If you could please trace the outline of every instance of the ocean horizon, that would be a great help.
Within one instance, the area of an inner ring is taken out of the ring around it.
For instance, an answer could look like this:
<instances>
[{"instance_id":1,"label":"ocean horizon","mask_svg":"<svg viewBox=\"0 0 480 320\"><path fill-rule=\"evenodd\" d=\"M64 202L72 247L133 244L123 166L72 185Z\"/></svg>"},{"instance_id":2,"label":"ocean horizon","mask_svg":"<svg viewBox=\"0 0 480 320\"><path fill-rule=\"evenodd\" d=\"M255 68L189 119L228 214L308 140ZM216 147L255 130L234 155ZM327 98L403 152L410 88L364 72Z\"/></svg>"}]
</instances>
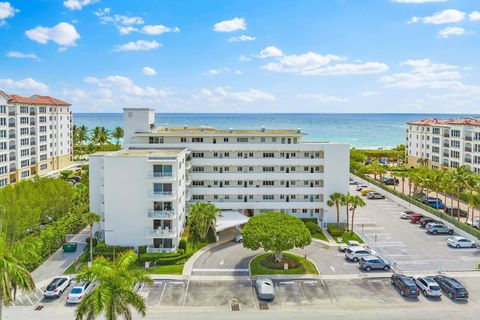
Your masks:
<instances>
[{"instance_id":1,"label":"ocean horizon","mask_svg":"<svg viewBox=\"0 0 480 320\"><path fill-rule=\"evenodd\" d=\"M263 126L272 129L300 129L307 134L303 137L303 141L325 141L347 143L356 148L389 148L405 143L407 122L425 118L480 117L480 114L443 114L421 113L156 113L156 123L158 127L166 125L173 126L208 126L220 129L259 129ZM91 129L97 126L104 126L110 130L118 126L123 127L123 113L73 113L73 123L78 126L84 125Z\"/></svg>"}]
</instances>

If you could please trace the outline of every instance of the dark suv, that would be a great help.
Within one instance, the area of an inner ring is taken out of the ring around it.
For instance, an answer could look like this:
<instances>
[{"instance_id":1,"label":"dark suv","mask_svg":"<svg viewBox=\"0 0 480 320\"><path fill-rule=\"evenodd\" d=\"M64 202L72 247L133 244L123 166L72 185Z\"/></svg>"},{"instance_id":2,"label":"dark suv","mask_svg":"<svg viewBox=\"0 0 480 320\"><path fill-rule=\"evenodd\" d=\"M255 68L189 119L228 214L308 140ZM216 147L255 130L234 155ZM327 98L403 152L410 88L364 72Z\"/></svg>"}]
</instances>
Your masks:
<instances>
[{"instance_id":1,"label":"dark suv","mask_svg":"<svg viewBox=\"0 0 480 320\"><path fill-rule=\"evenodd\" d=\"M434 276L434 280L438 283L442 290L446 293L449 298L454 299L468 299L468 292L464 286L461 283L454 279L446 276L440 275Z\"/></svg>"},{"instance_id":2,"label":"dark suv","mask_svg":"<svg viewBox=\"0 0 480 320\"><path fill-rule=\"evenodd\" d=\"M439 221L429 217L425 217L425 216L419 220L419 223L422 228L425 228L428 223L437 223L441 224L443 223Z\"/></svg>"},{"instance_id":3,"label":"dark suv","mask_svg":"<svg viewBox=\"0 0 480 320\"><path fill-rule=\"evenodd\" d=\"M406 276L402 274L393 274L391 278L391 283L399 290L401 295L405 297L418 297L419 295L419 291L415 282L413 278Z\"/></svg>"}]
</instances>

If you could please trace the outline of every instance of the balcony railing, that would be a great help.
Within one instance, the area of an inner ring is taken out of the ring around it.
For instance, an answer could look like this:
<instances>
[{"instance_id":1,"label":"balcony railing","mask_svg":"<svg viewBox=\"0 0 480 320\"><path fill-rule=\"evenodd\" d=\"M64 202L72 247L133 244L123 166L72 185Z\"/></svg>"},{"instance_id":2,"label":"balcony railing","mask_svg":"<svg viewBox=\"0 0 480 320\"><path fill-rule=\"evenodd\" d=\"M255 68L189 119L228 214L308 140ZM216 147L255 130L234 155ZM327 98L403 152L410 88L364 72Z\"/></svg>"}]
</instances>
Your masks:
<instances>
[{"instance_id":1,"label":"balcony railing","mask_svg":"<svg viewBox=\"0 0 480 320\"><path fill-rule=\"evenodd\" d=\"M448 148L449 146L449 144L448 143L444 143L443 146Z\"/></svg>"},{"instance_id":2,"label":"balcony railing","mask_svg":"<svg viewBox=\"0 0 480 320\"><path fill-rule=\"evenodd\" d=\"M444 133L443 136L447 138L451 136L450 135L449 133Z\"/></svg>"},{"instance_id":3,"label":"balcony railing","mask_svg":"<svg viewBox=\"0 0 480 320\"><path fill-rule=\"evenodd\" d=\"M157 178L168 177L172 177L173 175L173 173L171 172L154 172L149 174L149 178Z\"/></svg>"},{"instance_id":4,"label":"balcony railing","mask_svg":"<svg viewBox=\"0 0 480 320\"><path fill-rule=\"evenodd\" d=\"M444 158L445 157L449 157L449 154L447 153L443 153Z\"/></svg>"},{"instance_id":5,"label":"balcony railing","mask_svg":"<svg viewBox=\"0 0 480 320\"><path fill-rule=\"evenodd\" d=\"M157 199L168 198L175 197L175 193L171 191L164 191L162 192L154 192L151 194L153 198Z\"/></svg>"},{"instance_id":6,"label":"balcony railing","mask_svg":"<svg viewBox=\"0 0 480 320\"><path fill-rule=\"evenodd\" d=\"M472 141L473 138L470 136L465 136L465 140L468 141Z\"/></svg>"},{"instance_id":7,"label":"balcony railing","mask_svg":"<svg viewBox=\"0 0 480 320\"><path fill-rule=\"evenodd\" d=\"M14 111L9 111L8 114L10 116L15 116L16 114L16 112Z\"/></svg>"},{"instance_id":8,"label":"balcony railing","mask_svg":"<svg viewBox=\"0 0 480 320\"><path fill-rule=\"evenodd\" d=\"M151 218L166 218L170 219L175 217L175 211L173 210L149 210L148 213L148 217Z\"/></svg>"},{"instance_id":9,"label":"balcony railing","mask_svg":"<svg viewBox=\"0 0 480 320\"><path fill-rule=\"evenodd\" d=\"M30 111L30 115L32 116L36 115L36 112L34 111Z\"/></svg>"},{"instance_id":10,"label":"balcony railing","mask_svg":"<svg viewBox=\"0 0 480 320\"><path fill-rule=\"evenodd\" d=\"M9 138L11 139L15 139L16 137L15 133L11 134L9 134Z\"/></svg>"},{"instance_id":11,"label":"balcony railing","mask_svg":"<svg viewBox=\"0 0 480 320\"><path fill-rule=\"evenodd\" d=\"M176 250L174 245L172 248L157 248L153 246L149 245L146 250L147 253L174 253Z\"/></svg>"},{"instance_id":12,"label":"balcony railing","mask_svg":"<svg viewBox=\"0 0 480 320\"><path fill-rule=\"evenodd\" d=\"M468 158L465 158L465 163L472 163L472 160Z\"/></svg>"},{"instance_id":13,"label":"balcony railing","mask_svg":"<svg viewBox=\"0 0 480 320\"><path fill-rule=\"evenodd\" d=\"M15 127L15 123L11 123L11 122L7 125L10 127Z\"/></svg>"},{"instance_id":14,"label":"balcony railing","mask_svg":"<svg viewBox=\"0 0 480 320\"><path fill-rule=\"evenodd\" d=\"M465 150L465 152L472 152L472 148L470 148L466 147Z\"/></svg>"},{"instance_id":15,"label":"balcony railing","mask_svg":"<svg viewBox=\"0 0 480 320\"><path fill-rule=\"evenodd\" d=\"M176 230L175 228L169 229L171 228L161 228L155 229L151 228L153 229L147 229L147 237L160 238L167 238L174 237L176 234Z\"/></svg>"},{"instance_id":16,"label":"balcony railing","mask_svg":"<svg viewBox=\"0 0 480 320\"><path fill-rule=\"evenodd\" d=\"M9 144L9 150L15 150L16 149L16 145L15 144L11 144L10 146Z\"/></svg>"}]
</instances>

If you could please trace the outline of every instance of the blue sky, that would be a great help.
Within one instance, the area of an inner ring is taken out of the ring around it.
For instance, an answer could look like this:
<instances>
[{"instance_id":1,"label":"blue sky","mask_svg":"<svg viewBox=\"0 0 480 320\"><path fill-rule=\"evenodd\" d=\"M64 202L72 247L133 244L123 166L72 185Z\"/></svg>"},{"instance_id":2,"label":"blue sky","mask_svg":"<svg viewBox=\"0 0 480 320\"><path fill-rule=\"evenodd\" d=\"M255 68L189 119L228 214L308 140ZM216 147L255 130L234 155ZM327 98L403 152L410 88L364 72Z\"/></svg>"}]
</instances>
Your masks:
<instances>
[{"instance_id":1,"label":"blue sky","mask_svg":"<svg viewBox=\"0 0 480 320\"><path fill-rule=\"evenodd\" d=\"M123 107L153 107L159 112L387 112L480 113L480 2L471 0L277 0L273 1L243 0L138 0L134 1L118 0L38 0L32 1L0 0L0 89L10 93L29 95L36 93L52 95L72 102L74 112L120 112Z\"/></svg>"}]
</instances>

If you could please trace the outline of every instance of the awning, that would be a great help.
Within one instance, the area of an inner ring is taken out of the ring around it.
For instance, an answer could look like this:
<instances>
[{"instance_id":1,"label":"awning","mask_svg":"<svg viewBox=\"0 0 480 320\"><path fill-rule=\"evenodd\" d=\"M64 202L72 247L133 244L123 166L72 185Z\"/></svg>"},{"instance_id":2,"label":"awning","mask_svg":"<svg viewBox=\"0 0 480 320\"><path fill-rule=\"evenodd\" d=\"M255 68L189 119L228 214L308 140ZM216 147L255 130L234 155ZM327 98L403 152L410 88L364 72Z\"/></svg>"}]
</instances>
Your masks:
<instances>
[{"instance_id":1,"label":"awning","mask_svg":"<svg viewBox=\"0 0 480 320\"><path fill-rule=\"evenodd\" d=\"M236 211L223 211L217 216L215 230L217 232L219 232L229 228L234 227L245 224L249 219L250 218L241 213Z\"/></svg>"}]
</instances>

